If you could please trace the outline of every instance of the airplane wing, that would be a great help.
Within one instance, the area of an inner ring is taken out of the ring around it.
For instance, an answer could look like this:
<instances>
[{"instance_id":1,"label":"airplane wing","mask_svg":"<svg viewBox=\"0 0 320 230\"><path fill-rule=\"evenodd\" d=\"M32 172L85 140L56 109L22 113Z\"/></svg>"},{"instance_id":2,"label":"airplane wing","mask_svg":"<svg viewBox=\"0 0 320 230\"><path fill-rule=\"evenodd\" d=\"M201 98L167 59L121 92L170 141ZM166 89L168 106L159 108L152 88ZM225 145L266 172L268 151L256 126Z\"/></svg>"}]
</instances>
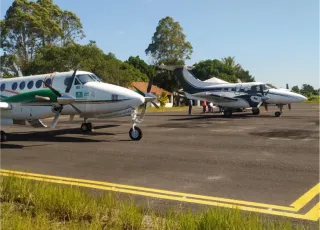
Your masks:
<instances>
[{"instance_id":1,"label":"airplane wing","mask_svg":"<svg viewBox=\"0 0 320 230\"><path fill-rule=\"evenodd\" d=\"M0 102L0 109L3 110L11 110L12 108L11 104L10 104L6 102Z\"/></svg>"},{"instance_id":2,"label":"airplane wing","mask_svg":"<svg viewBox=\"0 0 320 230\"><path fill-rule=\"evenodd\" d=\"M209 101L222 102L229 102L236 101L239 99L235 98L227 97L220 94L220 91L219 93L209 92L199 92L201 93L196 93L191 95L198 97L203 98Z\"/></svg>"}]
</instances>

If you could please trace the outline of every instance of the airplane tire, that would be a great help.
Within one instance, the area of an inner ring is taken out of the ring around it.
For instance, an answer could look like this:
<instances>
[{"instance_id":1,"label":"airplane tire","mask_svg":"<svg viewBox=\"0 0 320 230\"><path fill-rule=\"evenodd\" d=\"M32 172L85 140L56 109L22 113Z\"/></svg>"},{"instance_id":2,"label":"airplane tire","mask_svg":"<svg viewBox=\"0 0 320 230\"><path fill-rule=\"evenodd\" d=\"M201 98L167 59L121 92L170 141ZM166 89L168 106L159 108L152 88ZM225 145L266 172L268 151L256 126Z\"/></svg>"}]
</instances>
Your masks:
<instances>
[{"instance_id":1,"label":"airplane tire","mask_svg":"<svg viewBox=\"0 0 320 230\"><path fill-rule=\"evenodd\" d=\"M232 111L230 110L226 110L222 113L224 113L224 117L230 118L232 115Z\"/></svg>"},{"instance_id":2,"label":"airplane tire","mask_svg":"<svg viewBox=\"0 0 320 230\"><path fill-rule=\"evenodd\" d=\"M260 113L260 112L259 108L254 108L256 109L252 109L253 116L254 115L259 115Z\"/></svg>"},{"instance_id":3,"label":"airplane tire","mask_svg":"<svg viewBox=\"0 0 320 230\"><path fill-rule=\"evenodd\" d=\"M276 113L275 111L275 117L280 117L281 116L281 112L277 111Z\"/></svg>"},{"instance_id":4,"label":"airplane tire","mask_svg":"<svg viewBox=\"0 0 320 230\"><path fill-rule=\"evenodd\" d=\"M82 132L86 133L87 132L91 132L92 130L92 123L82 123L81 128Z\"/></svg>"},{"instance_id":5,"label":"airplane tire","mask_svg":"<svg viewBox=\"0 0 320 230\"><path fill-rule=\"evenodd\" d=\"M0 142L4 142L7 141L7 134L5 132L1 131L0 132Z\"/></svg>"},{"instance_id":6,"label":"airplane tire","mask_svg":"<svg viewBox=\"0 0 320 230\"><path fill-rule=\"evenodd\" d=\"M134 129L132 127L129 131L129 135L131 139L131 140L135 141L139 141L142 137L142 132L140 128L136 126Z\"/></svg>"}]
</instances>

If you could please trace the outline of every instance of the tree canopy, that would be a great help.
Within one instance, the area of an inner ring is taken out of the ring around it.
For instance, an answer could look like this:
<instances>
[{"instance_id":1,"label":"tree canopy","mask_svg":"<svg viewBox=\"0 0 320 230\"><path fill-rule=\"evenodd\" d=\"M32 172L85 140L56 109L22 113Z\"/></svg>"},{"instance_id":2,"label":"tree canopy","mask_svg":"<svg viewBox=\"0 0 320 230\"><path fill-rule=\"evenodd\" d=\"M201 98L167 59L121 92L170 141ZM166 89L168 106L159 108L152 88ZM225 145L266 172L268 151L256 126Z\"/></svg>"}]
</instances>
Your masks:
<instances>
[{"instance_id":1,"label":"tree canopy","mask_svg":"<svg viewBox=\"0 0 320 230\"><path fill-rule=\"evenodd\" d=\"M172 17L167 16L159 21L158 25L154 34L152 38L152 42L150 43L145 51L147 55L151 55L157 65L161 63L168 64L172 64L180 62L184 62L186 59L190 59L191 53L192 55L193 50L192 46L190 42L186 41L186 36L183 32L183 28L181 27L179 22L174 21Z\"/></svg>"},{"instance_id":2,"label":"tree canopy","mask_svg":"<svg viewBox=\"0 0 320 230\"><path fill-rule=\"evenodd\" d=\"M197 62L199 63L194 64L195 68L192 71L196 77L203 81L208 79L214 77L220 78L222 80L233 83L237 82L237 79L239 79L243 82L250 82L254 81L254 77L250 75L248 70L244 70L241 66L241 65L235 62L235 58L233 57L227 57L220 60L216 59L212 60L208 60Z\"/></svg>"}]
</instances>

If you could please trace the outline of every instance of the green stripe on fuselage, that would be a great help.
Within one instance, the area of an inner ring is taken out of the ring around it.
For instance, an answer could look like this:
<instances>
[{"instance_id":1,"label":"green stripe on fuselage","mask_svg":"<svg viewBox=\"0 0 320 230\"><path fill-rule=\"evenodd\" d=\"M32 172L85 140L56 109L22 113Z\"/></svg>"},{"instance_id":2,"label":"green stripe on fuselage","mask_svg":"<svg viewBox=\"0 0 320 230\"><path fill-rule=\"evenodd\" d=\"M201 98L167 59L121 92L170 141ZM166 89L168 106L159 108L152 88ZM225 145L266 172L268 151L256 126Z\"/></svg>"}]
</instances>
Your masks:
<instances>
[{"instance_id":1,"label":"green stripe on fuselage","mask_svg":"<svg viewBox=\"0 0 320 230\"><path fill-rule=\"evenodd\" d=\"M37 96L46 97L50 98L50 102L57 102L57 96L50 90L36 90L38 91L34 91L22 93L9 97L3 98L5 97L1 95L1 98L3 102L14 103L19 103L34 102L38 102L35 97Z\"/></svg>"}]
</instances>

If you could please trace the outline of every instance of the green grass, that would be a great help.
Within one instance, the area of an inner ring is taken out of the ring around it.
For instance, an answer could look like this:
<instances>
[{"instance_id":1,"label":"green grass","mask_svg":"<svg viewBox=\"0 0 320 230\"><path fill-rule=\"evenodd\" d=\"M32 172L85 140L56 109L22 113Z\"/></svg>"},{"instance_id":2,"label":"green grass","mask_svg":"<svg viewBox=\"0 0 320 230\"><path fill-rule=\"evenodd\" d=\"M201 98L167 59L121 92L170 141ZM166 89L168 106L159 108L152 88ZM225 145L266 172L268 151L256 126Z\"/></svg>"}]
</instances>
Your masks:
<instances>
[{"instance_id":1,"label":"green grass","mask_svg":"<svg viewBox=\"0 0 320 230\"><path fill-rule=\"evenodd\" d=\"M213 208L200 212L193 212L181 209L171 209L161 214L151 210L145 209L136 205L133 200L121 198L117 194L109 193L102 193L96 194L82 188L52 184L44 182L38 182L20 178L3 176L1 179L1 229L24 229L28 230L47 229L75 229L79 230L84 229L151 229L172 229L176 230L181 229L197 229L201 230L210 229L250 229L254 230L277 229L309 229L301 225L293 225L288 221L282 219L277 221L255 214L232 209Z\"/></svg>"}]
</instances>

